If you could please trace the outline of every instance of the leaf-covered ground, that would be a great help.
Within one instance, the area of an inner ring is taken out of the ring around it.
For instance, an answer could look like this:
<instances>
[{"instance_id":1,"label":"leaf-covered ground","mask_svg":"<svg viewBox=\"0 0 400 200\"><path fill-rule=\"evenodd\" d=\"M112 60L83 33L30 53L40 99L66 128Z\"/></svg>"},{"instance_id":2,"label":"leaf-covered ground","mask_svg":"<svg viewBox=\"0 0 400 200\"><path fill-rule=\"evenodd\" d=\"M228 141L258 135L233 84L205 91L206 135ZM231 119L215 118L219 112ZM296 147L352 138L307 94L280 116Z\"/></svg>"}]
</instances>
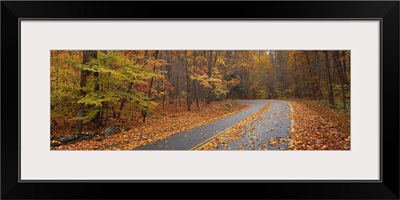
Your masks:
<instances>
[{"instance_id":1,"label":"leaf-covered ground","mask_svg":"<svg viewBox=\"0 0 400 200\"><path fill-rule=\"evenodd\" d=\"M114 135L107 136L98 142L99 138L97 135L94 139L81 141L73 144L62 145L58 147L52 147L51 150L129 150L150 143L154 142L177 133L197 127L241 111L249 107L245 105L240 105L234 102L229 102L221 101L219 102L213 102L209 105L205 106L203 101L200 105L202 109L198 110L193 106L191 112L184 111L184 103L178 111L171 106L165 109L159 109L154 112L152 116L147 118L145 123L131 122L126 122L121 125L122 132ZM69 128L58 128L54 136L64 135L69 132ZM125 131L123 127L130 126L132 130ZM106 127L100 129L100 134ZM59 127L63 127L61 124Z\"/></svg>"},{"instance_id":2,"label":"leaf-covered ground","mask_svg":"<svg viewBox=\"0 0 400 200\"><path fill-rule=\"evenodd\" d=\"M212 139L204 145L199 148L198 150L216 150L219 145L223 145L227 147L225 148L231 148L228 146L228 142L236 140L237 140L244 134L248 132L244 130L249 124L254 123L260 118L262 113L266 112L269 108L270 104L267 103L264 107L264 108L260 110L256 113L252 115L247 117L238 123ZM239 149L243 149L245 147L241 146L240 145ZM248 130L251 131L253 130Z\"/></svg>"},{"instance_id":3,"label":"leaf-covered ground","mask_svg":"<svg viewBox=\"0 0 400 200\"><path fill-rule=\"evenodd\" d=\"M306 100L293 100L289 101L293 108L292 116L293 122L293 127L291 135L289 139L290 142L289 149L294 150L350 150L351 137L350 136L350 113L335 109L330 108L316 101Z\"/></svg>"}]
</instances>

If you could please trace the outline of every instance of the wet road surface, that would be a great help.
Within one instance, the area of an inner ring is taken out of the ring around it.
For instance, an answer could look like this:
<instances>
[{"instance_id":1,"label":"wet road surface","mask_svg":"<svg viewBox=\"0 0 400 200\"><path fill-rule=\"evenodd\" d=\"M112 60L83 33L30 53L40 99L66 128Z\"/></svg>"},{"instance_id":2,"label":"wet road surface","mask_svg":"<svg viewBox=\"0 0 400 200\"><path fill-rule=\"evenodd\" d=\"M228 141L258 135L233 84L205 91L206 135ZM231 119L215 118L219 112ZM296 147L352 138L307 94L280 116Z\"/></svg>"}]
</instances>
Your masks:
<instances>
[{"instance_id":1,"label":"wet road surface","mask_svg":"<svg viewBox=\"0 0 400 200\"><path fill-rule=\"evenodd\" d=\"M251 107L245 110L215 121L205 125L194 128L190 130L184 131L156 142L145 145L134 149L135 150L189 150L193 147L209 139L220 132L234 125L245 118L255 113L263 108L267 102L271 104L267 112L263 113L259 119L247 125L245 129L245 133L240 140L228 143L228 146L219 146L218 150L234 150L239 148L251 150L252 149L259 149L259 148L271 150L281 148L286 148L287 144L283 143L276 146L267 146L269 137L285 137L290 134L291 120L289 116L290 112L290 105L284 102L273 100L237 100L238 103L247 105L251 105ZM253 141L253 145L249 144Z\"/></svg>"},{"instance_id":2,"label":"wet road surface","mask_svg":"<svg viewBox=\"0 0 400 200\"><path fill-rule=\"evenodd\" d=\"M291 108L289 104L285 102L273 100L267 100L270 102L270 106L266 113L261 114L259 118L246 126L243 130L245 132L239 140L232 141L225 145L219 145L217 150L236 150L240 149L245 150L271 150L288 149L288 141L284 140L279 141L279 138L283 139L290 136L290 132L292 123L290 118ZM277 143L273 145L270 145L269 140L272 139L271 141L277 141Z\"/></svg>"}]
</instances>

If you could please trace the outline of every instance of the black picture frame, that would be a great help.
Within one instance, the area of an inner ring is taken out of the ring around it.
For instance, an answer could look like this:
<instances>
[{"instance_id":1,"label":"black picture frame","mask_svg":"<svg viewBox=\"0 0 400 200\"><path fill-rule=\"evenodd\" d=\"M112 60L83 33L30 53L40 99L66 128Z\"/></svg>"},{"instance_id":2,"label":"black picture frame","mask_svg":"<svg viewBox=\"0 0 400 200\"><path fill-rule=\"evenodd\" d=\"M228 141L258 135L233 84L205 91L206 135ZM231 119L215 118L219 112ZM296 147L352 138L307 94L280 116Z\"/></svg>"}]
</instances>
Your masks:
<instances>
[{"instance_id":1,"label":"black picture frame","mask_svg":"<svg viewBox=\"0 0 400 200\"><path fill-rule=\"evenodd\" d=\"M200 2L190 1L111 1L1 1L1 87L2 91L1 106L2 110L1 121L1 199L120 199L124 198L145 199L170 199L193 198L202 199L206 198L243 199L257 198L266 199L399 199L399 10L399 1L254 1L250 2L236 1L204 1ZM381 176L381 181L376 182L362 181L353 182L295 181L163 181L117 182L74 181L46 182L19 182L19 141L18 141L20 105L19 54L20 50L19 31L20 19L170 19L193 20L234 19L238 20L255 19L263 20L270 19L334 19L338 20L359 19L381 19L381 136Z\"/></svg>"}]
</instances>

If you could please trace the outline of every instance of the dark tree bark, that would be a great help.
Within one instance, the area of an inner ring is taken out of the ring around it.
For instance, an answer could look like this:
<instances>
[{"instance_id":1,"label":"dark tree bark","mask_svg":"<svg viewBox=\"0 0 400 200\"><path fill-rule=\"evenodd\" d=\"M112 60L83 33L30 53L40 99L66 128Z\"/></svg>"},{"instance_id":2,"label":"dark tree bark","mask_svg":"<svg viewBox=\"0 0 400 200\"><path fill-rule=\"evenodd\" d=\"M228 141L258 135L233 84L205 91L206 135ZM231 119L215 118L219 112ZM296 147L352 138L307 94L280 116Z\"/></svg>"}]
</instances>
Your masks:
<instances>
[{"instance_id":1,"label":"dark tree bark","mask_svg":"<svg viewBox=\"0 0 400 200\"><path fill-rule=\"evenodd\" d=\"M177 69L178 67L177 80L177 85L176 96L178 100L178 102L177 106L181 106L181 100L180 96L181 98L180 92L181 94L180 87L180 81L181 83L180 75L179 70L180 72L181 66L182 64L180 59L179 58L177 63L178 63Z\"/></svg>"},{"instance_id":2,"label":"dark tree bark","mask_svg":"<svg viewBox=\"0 0 400 200\"><path fill-rule=\"evenodd\" d=\"M295 89L295 97L297 98L301 98L301 93L299 87L299 80L297 70L298 67L297 62L297 58L295 53L294 56L294 81L296 86Z\"/></svg>"},{"instance_id":3,"label":"dark tree bark","mask_svg":"<svg viewBox=\"0 0 400 200\"><path fill-rule=\"evenodd\" d=\"M199 104L198 96L197 85L197 80L194 80L194 88L195 94L196 106L198 110L200 109ZM197 65L196 61L197 55L197 51L195 51L194 54L194 58L193 62L195 70L196 72L197 70Z\"/></svg>"},{"instance_id":4,"label":"dark tree bark","mask_svg":"<svg viewBox=\"0 0 400 200\"><path fill-rule=\"evenodd\" d=\"M338 70L338 75L341 83L342 97L343 106L343 110L347 110L346 101L344 85L344 78L343 73L341 67L341 62L339 60L340 56L339 55L339 51L334 51L334 59L335 65Z\"/></svg>"},{"instance_id":5,"label":"dark tree bark","mask_svg":"<svg viewBox=\"0 0 400 200\"><path fill-rule=\"evenodd\" d=\"M98 68L95 68L95 72L93 74L95 79L94 92L97 93L99 92L100 88L99 79L99 75ZM93 117L93 121L97 127L101 125L101 115L100 110L98 110L94 118ZM92 51L91 57L95 59L97 59L97 51Z\"/></svg>"},{"instance_id":6,"label":"dark tree bark","mask_svg":"<svg viewBox=\"0 0 400 200\"><path fill-rule=\"evenodd\" d=\"M80 98L84 98L86 94L86 93L84 90L85 86L86 88L87 81L87 77L89 73L88 71L82 68L81 70L80 77L80 85L79 94ZM82 64L86 64L86 63L90 62L91 57L94 57L94 51L83 51L83 60ZM80 103L78 106L78 111L77 116L78 118L82 118L85 117L85 112L84 103ZM77 132L82 132L83 128L83 121L84 120L81 119L77 120L76 129Z\"/></svg>"},{"instance_id":7,"label":"dark tree bark","mask_svg":"<svg viewBox=\"0 0 400 200\"><path fill-rule=\"evenodd\" d=\"M328 51L323 51L323 52L325 56L325 70L327 75L328 83L328 99L330 106L334 106L334 99L333 90L331 74L330 66L329 57Z\"/></svg>"},{"instance_id":8,"label":"dark tree bark","mask_svg":"<svg viewBox=\"0 0 400 200\"><path fill-rule=\"evenodd\" d=\"M154 78L152 77L150 81L150 84L148 92L148 97L150 100L151 95L151 91L153 83ZM157 60L158 52L160 51L155 51L154 55L153 56L155 60ZM154 64L153 69L153 74L155 71L156 66Z\"/></svg>"},{"instance_id":9,"label":"dark tree bark","mask_svg":"<svg viewBox=\"0 0 400 200\"><path fill-rule=\"evenodd\" d=\"M59 86L59 78L58 73L59 75L59 69L58 65L54 66L56 67L56 90L58 90Z\"/></svg>"},{"instance_id":10,"label":"dark tree bark","mask_svg":"<svg viewBox=\"0 0 400 200\"><path fill-rule=\"evenodd\" d=\"M210 79L212 76L212 70L213 64L214 66L218 58L219 52L217 51L215 52L215 56L213 59L213 51L211 50L209 51L208 66L208 74L207 74ZM206 104L207 105L211 103L212 99L212 92L213 88L210 88L208 91L207 99Z\"/></svg>"},{"instance_id":11,"label":"dark tree bark","mask_svg":"<svg viewBox=\"0 0 400 200\"><path fill-rule=\"evenodd\" d=\"M116 117L118 120L120 117L125 104L127 101L127 99L125 98L123 99L122 99L119 109L119 111ZM125 92L129 93L133 85L133 83L132 81L128 87L127 91Z\"/></svg>"},{"instance_id":12,"label":"dark tree bark","mask_svg":"<svg viewBox=\"0 0 400 200\"><path fill-rule=\"evenodd\" d=\"M120 105L118 114L116 116L115 114L115 110L114 113L114 118L115 116L118 120L120 117L125 104L127 101L127 99L125 98L123 98ZM133 82L129 83L129 84L128 88L126 92L129 93L133 85ZM143 70L143 69L147 63L148 62L144 62L143 66L142 66L141 70ZM148 53L147 49L145 52L145 57L147 57ZM154 58L155 53L153 56ZM135 52L137 52L136 50Z\"/></svg>"},{"instance_id":13,"label":"dark tree bark","mask_svg":"<svg viewBox=\"0 0 400 200\"><path fill-rule=\"evenodd\" d=\"M186 77L186 97L187 111L190 111L191 107L190 94L190 78L188 62L188 58L187 51L185 51L185 61Z\"/></svg>"},{"instance_id":14,"label":"dark tree bark","mask_svg":"<svg viewBox=\"0 0 400 200\"><path fill-rule=\"evenodd\" d=\"M213 51L211 50L210 49L208 58L207 63L207 67L208 69L207 74L210 79L212 76L212 63ZM211 88L209 89L208 90L207 98L206 103L206 105L210 104L211 100L211 98L212 88Z\"/></svg>"},{"instance_id":15,"label":"dark tree bark","mask_svg":"<svg viewBox=\"0 0 400 200\"><path fill-rule=\"evenodd\" d=\"M342 56L341 54L342 58L341 56L343 70L344 82L345 85L348 85L347 73L346 70L347 72L346 67L346 51L342 51Z\"/></svg>"},{"instance_id":16,"label":"dark tree bark","mask_svg":"<svg viewBox=\"0 0 400 200\"><path fill-rule=\"evenodd\" d=\"M319 71L319 56L318 51L315 51L315 63L314 70L317 72L314 72L315 77L316 81L320 96L320 99L324 99L324 96L322 92L320 78L318 71Z\"/></svg>"},{"instance_id":17,"label":"dark tree bark","mask_svg":"<svg viewBox=\"0 0 400 200\"><path fill-rule=\"evenodd\" d=\"M348 63L347 64L349 73L351 73L351 64L350 64L351 62L351 58L350 51L348 51L349 57Z\"/></svg>"},{"instance_id":18,"label":"dark tree bark","mask_svg":"<svg viewBox=\"0 0 400 200\"><path fill-rule=\"evenodd\" d=\"M315 78L317 78L312 66L311 61L310 59L307 51L304 51L305 57L306 55L307 64L310 75L311 82L313 82L314 86L313 85L312 90L313 94L315 90L318 92L318 95L321 100L323 97L322 91L318 80Z\"/></svg>"},{"instance_id":19,"label":"dark tree bark","mask_svg":"<svg viewBox=\"0 0 400 200\"><path fill-rule=\"evenodd\" d=\"M153 76L151 79L149 88L148 93L148 99L152 98L151 97L151 91L153 83ZM144 112L142 112L143 117L143 121L144 123L146 118L147 112L147 108ZM158 52L159 51L155 51L154 55L153 56L155 60L157 60ZM154 65L153 68L153 74L155 71L156 65Z\"/></svg>"}]
</instances>

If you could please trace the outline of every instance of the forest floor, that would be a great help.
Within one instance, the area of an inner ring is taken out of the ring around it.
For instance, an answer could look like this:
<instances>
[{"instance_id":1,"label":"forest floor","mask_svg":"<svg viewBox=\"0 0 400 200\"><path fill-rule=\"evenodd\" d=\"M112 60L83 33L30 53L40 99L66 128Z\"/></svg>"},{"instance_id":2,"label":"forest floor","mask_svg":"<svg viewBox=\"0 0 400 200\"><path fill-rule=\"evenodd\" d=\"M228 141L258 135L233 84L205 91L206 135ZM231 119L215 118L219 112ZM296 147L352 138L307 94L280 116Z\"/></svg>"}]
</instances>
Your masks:
<instances>
[{"instance_id":1,"label":"forest floor","mask_svg":"<svg viewBox=\"0 0 400 200\"><path fill-rule=\"evenodd\" d=\"M350 150L351 146L350 125L350 112L345 112L338 109L332 109L318 101L314 100L302 100L296 99L296 100L287 100L292 106L293 110L292 115L293 123L291 135L289 139L289 149L294 150Z\"/></svg>"},{"instance_id":2,"label":"forest floor","mask_svg":"<svg viewBox=\"0 0 400 200\"><path fill-rule=\"evenodd\" d=\"M151 117L146 118L146 122L130 121L125 121L121 127L122 132L117 134L107 136L99 139L100 134L90 140L85 140L72 144L67 144L56 147L51 147L52 150L130 150L137 147L157 141L183 131L189 130L199 126L204 125L244 110L248 108L248 105L242 105L232 101L216 101L218 102L213 102L209 105L205 105L205 102L200 102L200 109L199 111L193 103L192 106L191 111L187 112L185 109L185 102L180 107L175 104L166 104L165 109L161 109L162 105L152 113ZM74 131L60 122L57 128L53 130L53 136L60 136L69 134ZM93 128L89 128L88 132L92 132L97 131ZM124 127L130 127L130 130L124 131ZM105 129L108 127L104 127L100 129Z\"/></svg>"}]
</instances>

